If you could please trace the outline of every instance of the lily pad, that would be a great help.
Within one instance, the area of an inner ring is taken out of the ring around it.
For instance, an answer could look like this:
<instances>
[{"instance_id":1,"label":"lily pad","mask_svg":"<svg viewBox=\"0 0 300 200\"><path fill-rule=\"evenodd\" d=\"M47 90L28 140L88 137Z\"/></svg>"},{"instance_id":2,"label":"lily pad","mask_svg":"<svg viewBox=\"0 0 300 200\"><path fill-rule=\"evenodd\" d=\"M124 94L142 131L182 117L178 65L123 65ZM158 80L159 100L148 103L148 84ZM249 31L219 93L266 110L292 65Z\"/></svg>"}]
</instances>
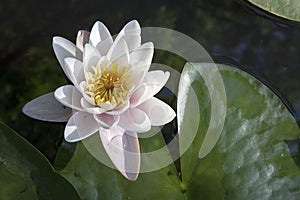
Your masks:
<instances>
[{"instance_id":1,"label":"lily pad","mask_svg":"<svg viewBox=\"0 0 300 200\"><path fill-rule=\"evenodd\" d=\"M189 107L193 98L191 98L192 91L195 91L199 104L200 113L199 128L196 136L192 144L183 155L181 158L181 165L183 181L188 199L202 198L207 199L299 199L300 195L300 171L293 159L285 140L290 139L294 139L300 136L299 128L289 111L276 95L271 90L256 79L248 74L235 68L220 64L217 65L222 76L226 91L227 106L226 109L226 120L220 138L216 143L212 150L206 157L199 159L198 154L208 130L212 108L211 107L213 101L211 101L207 84L201 76L197 69L203 68L212 69L216 64L196 64L188 63L185 67L182 73L182 78L186 76L191 77L183 79L181 84L189 84L191 87L187 95L179 98L186 98L187 100L183 115L182 121L178 121L182 128L180 133L180 142L184 141L185 134L189 136L190 126L183 126L187 123L194 120L193 116L188 113L192 108ZM214 88L218 91L218 86Z\"/></svg>"},{"instance_id":2,"label":"lily pad","mask_svg":"<svg viewBox=\"0 0 300 200\"><path fill-rule=\"evenodd\" d=\"M248 0L249 2L262 9L273 14L283 18L290 19L288 20L300 21L300 1L296 0Z\"/></svg>"},{"instance_id":3,"label":"lily pad","mask_svg":"<svg viewBox=\"0 0 300 200\"><path fill-rule=\"evenodd\" d=\"M11 129L0 123L0 195L0 199L14 200L17 199L64 199L67 197L70 199L80 199L76 191L69 182L60 175L55 172L51 165L43 155Z\"/></svg>"},{"instance_id":4,"label":"lily pad","mask_svg":"<svg viewBox=\"0 0 300 200\"><path fill-rule=\"evenodd\" d=\"M172 164L160 170L152 172L140 174L137 181L133 182L129 181L122 176L120 172L103 164L92 156L86 149L82 142L78 142L73 157L67 166L62 170L60 172L64 177L70 181L79 193L82 199L110 199L114 200L125 199L180 199L184 197L181 187L174 165ZM140 139L142 153L152 151L154 146L165 145L162 136L157 134L154 138ZM95 134L88 138L91 141L97 141L99 145L99 151L104 151L98 135ZM62 152L57 155L61 160L64 155ZM146 158L143 158L144 162L148 162Z\"/></svg>"}]
</instances>

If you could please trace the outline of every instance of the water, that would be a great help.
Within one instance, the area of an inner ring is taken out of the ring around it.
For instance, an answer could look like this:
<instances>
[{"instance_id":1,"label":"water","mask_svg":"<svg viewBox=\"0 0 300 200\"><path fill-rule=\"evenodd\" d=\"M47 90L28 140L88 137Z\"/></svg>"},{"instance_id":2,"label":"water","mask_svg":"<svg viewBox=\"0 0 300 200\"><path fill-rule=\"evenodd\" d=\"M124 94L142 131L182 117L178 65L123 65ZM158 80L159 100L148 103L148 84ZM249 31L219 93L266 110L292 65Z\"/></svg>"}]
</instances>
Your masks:
<instances>
[{"instance_id":1,"label":"water","mask_svg":"<svg viewBox=\"0 0 300 200\"><path fill-rule=\"evenodd\" d=\"M2 92L0 99L0 120L8 124L17 130L45 154L48 158L53 159L57 148L62 140L63 125L51 124L30 120L21 113L21 109L24 104L33 98L45 93L49 92L66 83L65 78L52 51L51 42L53 36L59 35L74 41L78 30L83 29L89 30L96 20L101 20L106 24L113 34L117 33L130 19L137 19L143 27L150 26L163 27L177 30L197 40L217 62L225 63L240 67L250 72L269 85L291 109L296 119L300 120L300 92L299 88L300 82L300 27L298 23L292 23L286 20L280 20L256 9L254 11L241 1L229 0L201 1L195 0L175 2L171 1L154 1L148 2L136 1L90 1L68 0L64 1L12 0L0 2L1 33L0 44L0 81Z\"/></svg>"}]
</instances>

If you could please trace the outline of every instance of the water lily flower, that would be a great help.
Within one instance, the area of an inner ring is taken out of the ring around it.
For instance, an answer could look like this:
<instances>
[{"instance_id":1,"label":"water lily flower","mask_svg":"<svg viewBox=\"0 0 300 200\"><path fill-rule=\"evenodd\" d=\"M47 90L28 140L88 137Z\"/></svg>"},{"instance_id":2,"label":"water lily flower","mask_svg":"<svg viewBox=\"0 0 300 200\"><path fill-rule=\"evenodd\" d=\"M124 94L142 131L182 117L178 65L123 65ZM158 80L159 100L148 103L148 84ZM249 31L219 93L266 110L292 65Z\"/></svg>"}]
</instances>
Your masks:
<instances>
[{"instance_id":1,"label":"water lily flower","mask_svg":"<svg viewBox=\"0 0 300 200\"><path fill-rule=\"evenodd\" d=\"M136 180L140 169L140 151L137 134L149 131L152 126L161 126L172 121L176 114L171 107L154 96L159 92L166 83L170 74L161 70L149 71L153 56L154 48L151 42L141 44L141 30L137 21L133 20L126 24L114 40L105 25L99 21L94 24L90 33L86 31L79 31L77 36L76 45L66 39L59 37L53 37L53 48L56 56L65 74L73 85L65 85L56 89L54 93L55 99L65 106L72 109L71 116L67 117L68 122L65 128L64 135L65 140L69 142L76 142L84 139L93 134L99 134L104 148L115 167L129 180ZM53 109L49 108L49 121L53 121L54 110L59 110L55 103L48 103L53 101L53 95L47 94L28 103L23 110L27 115L47 121L47 115L42 116L32 114L32 107L36 106L55 105ZM61 120L61 112L57 112L58 121Z\"/></svg>"}]
</instances>

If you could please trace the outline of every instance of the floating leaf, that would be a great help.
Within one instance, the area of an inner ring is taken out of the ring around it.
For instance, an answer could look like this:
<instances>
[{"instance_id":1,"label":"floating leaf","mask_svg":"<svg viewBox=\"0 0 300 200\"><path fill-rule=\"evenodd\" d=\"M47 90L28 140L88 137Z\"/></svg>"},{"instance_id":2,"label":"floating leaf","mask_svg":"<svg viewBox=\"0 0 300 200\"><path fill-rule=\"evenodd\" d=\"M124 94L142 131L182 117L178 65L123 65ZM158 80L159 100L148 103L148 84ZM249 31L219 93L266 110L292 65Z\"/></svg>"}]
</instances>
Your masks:
<instances>
[{"instance_id":1,"label":"floating leaf","mask_svg":"<svg viewBox=\"0 0 300 200\"><path fill-rule=\"evenodd\" d=\"M260 8L280 17L282 17L291 20L298 21L299 23L300 19L300 1L296 0L247 0L251 3Z\"/></svg>"},{"instance_id":2,"label":"floating leaf","mask_svg":"<svg viewBox=\"0 0 300 200\"><path fill-rule=\"evenodd\" d=\"M68 181L54 171L50 164L42 154L41 154L32 146L11 129L0 123L0 195L0 199L12 200L19 199L65 199L66 197L69 199L79 199L77 192Z\"/></svg>"},{"instance_id":3,"label":"floating leaf","mask_svg":"<svg viewBox=\"0 0 300 200\"><path fill-rule=\"evenodd\" d=\"M119 171L109 168L93 157L86 149L82 142L78 142L73 157L68 165L64 169L59 172L72 183L79 193L82 199L109 199L113 200L122 199L163 199L182 199L184 196L181 187L174 165L172 164L157 171L145 173L141 173L136 181L129 181L122 176ZM150 138L144 138L140 139L141 147L141 152L150 152L165 145L161 134L158 134ZM99 146L99 153L103 155L104 150L98 135L94 133L91 137L87 138L91 142L96 141ZM149 160L153 160L153 158L144 157L142 163L149 163ZM58 154L57 157L63 157L63 154ZM85 141L85 145L89 142Z\"/></svg>"},{"instance_id":4,"label":"floating leaf","mask_svg":"<svg viewBox=\"0 0 300 200\"><path fill-rule=\"evenodd\" d=\"M200 113L199 128L193 142L181 158L181 162L183 181L188 199L195 199L199 198L208 199L296 199L300 197L300 172L291 155L285 139L294 139L300 136L299 129L294 119L285 106L274 93L260 82L243 71L227 66L219 64L217 65L222 75L226 91L227 104L226 119L223 130L219 139L213 149L207 156L202 159L196 159L198 155L198 151L201 147L209 126L212 113L211 105L213 101L210 98L207 82L201 76L194 68L202 68L213 69L215 64L207 64L187 64L183 71L182 77L189 76L191 79L184 79L190 83L184 83L192 86L188 95L185 110L186 114L182 122L182 128L180 134L180 143L185 135L190 132L192 127L184 125L193 122L194 116L188 113L195 108L190 107L193 93L190 91L194 91L198 100Z\"/></svg>"}]
</instances>

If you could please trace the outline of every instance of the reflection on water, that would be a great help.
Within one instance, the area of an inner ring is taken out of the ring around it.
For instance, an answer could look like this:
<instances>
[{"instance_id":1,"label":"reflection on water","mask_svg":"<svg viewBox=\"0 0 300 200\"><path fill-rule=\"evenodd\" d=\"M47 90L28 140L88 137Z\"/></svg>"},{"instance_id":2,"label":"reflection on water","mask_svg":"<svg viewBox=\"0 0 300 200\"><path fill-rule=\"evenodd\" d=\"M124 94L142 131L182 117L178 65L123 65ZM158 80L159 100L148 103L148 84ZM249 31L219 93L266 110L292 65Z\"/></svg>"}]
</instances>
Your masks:
<instances>
[{"instance_id":1,"label":"reflection on water","mask_svg":"<svg viewBox=\"0 0 300 200\"><path fill-rule=\"evenodd\" d=\"M53 158L56 149L62 138L63 126L42 123L26 118L21 112L21 107L32 98L53 90L66 82L65 78L52 51L51 40L54 35L61 35L71 40L75 39L77 29L90 29L95 20L101 20L108 26L113 33L117 33L124 24L134 18L138 20L142 26L159 26L177 30L190 36L196 40L219 62L233 63L254 72L268 81L273 88L278 89L294 108L298 120L300 116L300 68L299 64L300 56L300 26L291 24L287 25L280 25L269 18L259 16L238 1L230 0L199 1L195 0L173 3L173 1L154 1L148 2L136 1L88 1L70 0L62 1L13 0L0 2L0 18L6 20L1 20L0 28L1 32L0 45L0 62L1 66L0 81L2 92L0 99L0 120L10 125L16 129L50 158ZM154 61L176 66L176 61L170 60L172 56L167 57L157 52Z\"/></svg>"}]
</instances>

